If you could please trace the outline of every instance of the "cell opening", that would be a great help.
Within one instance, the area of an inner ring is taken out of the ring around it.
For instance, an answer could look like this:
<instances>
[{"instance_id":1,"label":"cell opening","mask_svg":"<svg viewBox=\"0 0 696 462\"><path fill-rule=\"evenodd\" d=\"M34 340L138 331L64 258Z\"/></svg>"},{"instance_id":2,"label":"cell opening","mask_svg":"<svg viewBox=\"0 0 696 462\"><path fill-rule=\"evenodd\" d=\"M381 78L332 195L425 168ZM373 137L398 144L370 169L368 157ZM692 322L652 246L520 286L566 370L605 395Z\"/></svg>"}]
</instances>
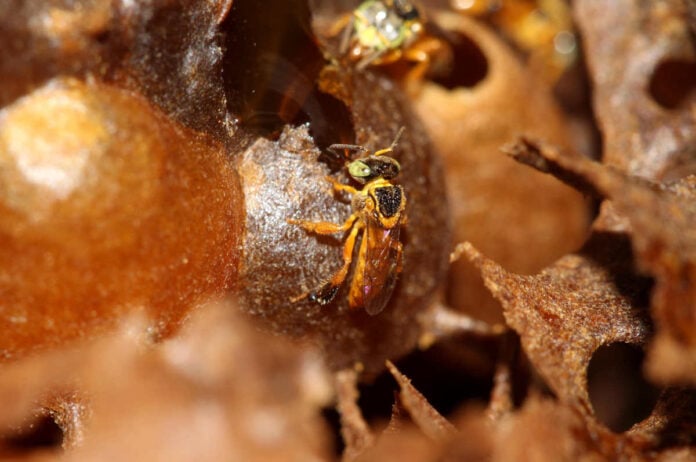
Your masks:
<instances>
[{"instance_id":1,"label":"cell opening","mask_svg":"<svg viewBox=\"0 0 696 462\"><path fill-rule=\"evenodd\" d=\"M336 456L337 460L341 457L345 449L345 445L341 435L341 429L340 416L337 410L333 407L323 409L321 413L323 419L329 431L330 439L330 444L332 449L332 453Z\"/></svg>"},{"instance_id":2,"label":"cell opening","mask_svg":"<svg viewBox=\"0 0 696 462\"><path fill-rule=\"evenodd\" d=\"M452 49L453 58L451 67L448 71L432 77L432 81L450 90L459 87L471 88L475 86L485 79L489 71L489 65L488 60L483 52L476 42L464 34L452 32L448 32L447 35L448 42Z\"/></svg>"},{"instance_id":3,"label":"cell opening","mask_svg":"<svg viewBox=\"0 0 696 462\"><path fill-rule=\"evenodd\" d=\"M665 59L655 69L653 73L648 86L651 97L661 106L667 109L675 109L681 106L696 90L696 62L673 59Z\"/></svg>"},{"instance_id":4,"label":"cell opening","mask_svg":"<svg viewBox=\"0 0 696 462\"><path fill-rule=\"evenodd\" d=\"M489 400L492 384L492 379L497 349L494 338L472 338L467 335L464 339L454 338L437 344L425 351L414 351L394 364L411 381L414 387L425 396L429 403L443 415L448 416L465 404L474 402L485 403ZM361 385L359 403L365 417L374 426L384 425L391 416L394 394L398 392L399 388L391 374L385 371L371 383Z\"/></svg>"},{"instance_id":5,"label":"cell opening","mask_svg":"<svg viewBox=\"0 0 696 462\"><path fill-rule=\"evenodd\" d=\"M237 120L240 126L255 134L276 140L283 126L288 124L296 126L309 123L310 131L320 149L325 149L329 144L354 141L351 115L345 104L338 99L319 90L317 80L326 62L311 29L309 9L306 0L270 0L262 2L255 0L236 0L221 29L226 33L223 63L223 76L229 111Z\"/></svg>"},{"instance_id":6,"label":"cell opening","mask_svg":"<svg viewBox=\"0 0 696 462\"><path fill-rule=\"evenodd\" d=\"M62 446L64 434L62 430L56 422L49 415L44 415L29 423L24 427L15 432L0 436L0 454L16 454L55 448L56 450Z\"/></svg>"},{"instance_id":7,"label":"cell opening","mask_svg":"<svg viewBox=\"0 0 696 462\"><path fill-rule=\"evenodd\" d=\"M636 346L625 343L614 343L600 347L596 350L588 366L587 375L588 394L597 419L614 432L624 432L650 415L657 401L660 392L658 388L647 382L642 373L642 366L644 358L644 353L642 349Z\"/></svg>"}]
</instances>

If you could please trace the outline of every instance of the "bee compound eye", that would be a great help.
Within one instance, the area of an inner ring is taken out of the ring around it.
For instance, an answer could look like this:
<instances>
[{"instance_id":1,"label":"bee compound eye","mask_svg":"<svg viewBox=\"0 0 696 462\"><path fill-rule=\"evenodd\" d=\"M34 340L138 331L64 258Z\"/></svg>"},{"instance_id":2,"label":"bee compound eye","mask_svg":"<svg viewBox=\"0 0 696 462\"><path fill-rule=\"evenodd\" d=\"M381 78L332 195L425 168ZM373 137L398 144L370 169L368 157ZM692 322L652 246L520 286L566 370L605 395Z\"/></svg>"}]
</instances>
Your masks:
<instances>
[{"instance_id":1,"label":"bee compound eye","mask_svg":"<svg viewBox=\"0 0 696 462\"><path fill-rule=\"evenodd\" d=\"M356 178L364 178L370 176L372 172L369 166L363 162L359 161L355 161L350 164L348 169L350 175Z\"/></svg>"}]
</instances>

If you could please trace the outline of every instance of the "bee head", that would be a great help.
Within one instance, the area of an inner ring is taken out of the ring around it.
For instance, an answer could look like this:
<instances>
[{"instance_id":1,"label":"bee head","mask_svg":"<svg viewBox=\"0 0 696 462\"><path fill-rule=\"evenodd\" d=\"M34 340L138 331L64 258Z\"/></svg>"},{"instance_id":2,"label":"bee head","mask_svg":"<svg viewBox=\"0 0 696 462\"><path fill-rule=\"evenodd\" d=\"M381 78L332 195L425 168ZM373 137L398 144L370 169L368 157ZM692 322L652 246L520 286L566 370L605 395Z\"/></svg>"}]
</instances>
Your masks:
<instances>
[{"instance_id":1,"label":"bee head","mask_svg":"<svg viewBox=\"0 0 696 462\"><path fill-rule=\"evenodd\" d=\"M395 178L400 172L400 164L394 159L390 157L382 155L378 156L374 155L352 161L348 165L348 174L359 183L363 184L380 177L387 180Z\"/></svg>"}]
</instances>

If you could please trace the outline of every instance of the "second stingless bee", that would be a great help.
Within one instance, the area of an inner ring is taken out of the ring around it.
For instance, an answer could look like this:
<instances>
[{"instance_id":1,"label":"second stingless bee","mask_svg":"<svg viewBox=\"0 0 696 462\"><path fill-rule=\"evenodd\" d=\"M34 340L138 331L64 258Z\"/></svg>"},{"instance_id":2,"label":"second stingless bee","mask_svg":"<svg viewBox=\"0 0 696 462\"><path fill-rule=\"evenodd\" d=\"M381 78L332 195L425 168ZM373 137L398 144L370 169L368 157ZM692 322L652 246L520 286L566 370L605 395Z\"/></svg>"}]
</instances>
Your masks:
<instances>
[{"instance_id":1,"label":"second stingless bee","mask_svg":"<svg viewBox=\"0 0 696 462\"><path fill-rule=\"evenodd\" d=\"M343 31L339 52L356 63L356 69L361 70L369 66L390 64L402 60L416 64L406 75L406 84L418 83L433 66L440 68L448 65L452 58L449 46L442 40L426 32L424 17L412 0L365 0L351 13L345 15L334 24L332 35Z\"/></svg>"}]
</instances>

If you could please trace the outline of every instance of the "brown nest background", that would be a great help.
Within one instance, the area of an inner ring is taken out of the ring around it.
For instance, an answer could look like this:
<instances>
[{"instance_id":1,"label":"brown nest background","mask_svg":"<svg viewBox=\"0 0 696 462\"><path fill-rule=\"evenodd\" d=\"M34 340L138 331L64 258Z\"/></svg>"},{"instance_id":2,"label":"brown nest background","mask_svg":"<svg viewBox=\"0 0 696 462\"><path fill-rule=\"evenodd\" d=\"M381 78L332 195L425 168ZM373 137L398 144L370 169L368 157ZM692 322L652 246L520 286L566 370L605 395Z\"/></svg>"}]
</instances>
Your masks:
<instances>
[{"instance_id":1,"label":"brown nest background","mask_svg":"<svg viewBox=\"0 0 696 462\"><path fill-rule=\"evenodd\" d=\"M318 0L131 1L125 0L0 2L0 456L5 460L465 461L696 460L696 8L691 0L538 2L506 0L484 15L466 11L465 1L422 1L429 32L447 42L452 59L444 70L405 88L408 66L401 62L358 70L337 57L336 38L326 31L359 2ZM329 306L292 298L318 285L341 266L342 241L304 232L288 218L343 222L351 206L332 194L326 175L348 182L346 174L325 149L333 143L357 143L373 150L388 146L401 126L406 128L394 154L403 169L398 181L407 196L403 270L386 309L375 316L349 308L345 288ZM539 34L530 44L519 36L549 3L570 8L554 28L575 46L572 59L557 67Z\"/></svg>"}]
</instances>

